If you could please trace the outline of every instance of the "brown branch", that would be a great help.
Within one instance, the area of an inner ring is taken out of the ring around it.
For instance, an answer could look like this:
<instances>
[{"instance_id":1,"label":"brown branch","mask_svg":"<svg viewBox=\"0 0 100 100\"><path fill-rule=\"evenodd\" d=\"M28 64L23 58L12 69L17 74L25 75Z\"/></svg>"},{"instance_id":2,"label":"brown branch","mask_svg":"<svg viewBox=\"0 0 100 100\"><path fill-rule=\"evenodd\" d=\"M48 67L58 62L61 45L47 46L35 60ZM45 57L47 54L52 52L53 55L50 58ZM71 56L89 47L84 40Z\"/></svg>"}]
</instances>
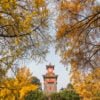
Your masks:
<instances>
[{"instance_id":1,"label":"brown branch","mask_svg":"<svg viewBox=\"0 0 100 100\"><path fill-rule=\"evenodd\" d=\"M16 34L12 35L0 34L0 37L11 38L21 37L26 36L31 34L31 32L23 34L17 34L19 35ZM32 30L32 32L39 28L39 26L36 27Z\"/></svg>"}]
</instances>

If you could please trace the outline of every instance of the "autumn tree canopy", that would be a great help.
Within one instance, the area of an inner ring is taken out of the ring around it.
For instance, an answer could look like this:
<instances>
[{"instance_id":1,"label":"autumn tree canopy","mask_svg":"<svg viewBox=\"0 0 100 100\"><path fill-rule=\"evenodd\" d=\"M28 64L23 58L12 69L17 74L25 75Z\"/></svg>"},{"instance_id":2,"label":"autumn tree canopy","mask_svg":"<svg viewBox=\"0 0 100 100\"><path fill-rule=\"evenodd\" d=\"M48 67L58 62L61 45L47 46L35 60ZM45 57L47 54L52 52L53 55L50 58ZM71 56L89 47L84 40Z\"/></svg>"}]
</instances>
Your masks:
<instances>
[{"instance_id":1,"label":"autumn tree canopy","mask_svg":"<svg viewBox=\"0 0 100 100\"><path fill-rule=\"evenodd\" d=\"M28 68L24 67L18 69L16 74L15 77L9 78L8 76L5 80L4 78L3 80L0 84L0 100L24 100L24 97L28 92L36 90L40 87L38 86L40 85L33 83L32 84L33 78L32 74Z\"/></svg>"},{"instance_id":2,"label":"autumn tree canopy","mask_svg":"<svg viewBox=\"0 0 100 100\"><path fill-rule=\"evenodd\" d=\"M0 79L5 74L7 70L17 62L18 62L18 59L26 58L30 58L30 57L36 60L37 58L42 57L48 52L48 45L47 45L50 41L50 36L47 32L48 24L48 20L49 10L47 9L47 5L45 1L46 0L0 0Z\"/></svg>"},{"instance_id":3,"label":"autumn tree canopy","mask_svg":"<svg viewBox=\"0 0 100 100\"><path fill-rule=\"evenodd\" d=\"M38 58L44 58L48 50L49 45L47 45L51 42L51 38L47 31L48 29L49 10L48 9L46 0L0 0L0 84L1 88L0 89L0 93L2 90L2 94L0 94L0 100L1 98L5 99L7 96L7 100L11 100L11 98L15 100L15 98L20 99L22 100L26 93L31 90L37 88L36 85L37 84L33 85L31 79L31 75L28 69L23 68L17 71L17 73L14 78L9 79L5 77L6 73L7 73L8 69L15 65L21 59L33 58L35 60ZM66 64L66 63L71 65L71 81L76 92L86 100L92 99L92 97L100 96L100 90L99 92L100 82L100 1L98 0L57 0L59 1L57 11L56 9L58 16L55 17L57 17L56 24L56 49L57 51L60 55L62 59L62 62ZM29 98L30 96L32 94L29 94ZM57 93L57 97L59 96Z\"/></svg>"},{"instance_id":4,"label":"autumn tree canopy","mask_svg":"<svg viewBox=\"0 0 100 100\"><path fill-rule=\"evenodd\" d=\"M99 6L100 2L97 0L61 0L61 2L59 4L59 9L58 7L59 13L56 24L57 30L56 36L57 42L57 48L59 52L60 50L60 54L63 60L64 61L73 65L74 69L93 69L97 67L100 67L100 4Z\"/></svg>"},{"instance_id":5,"label":"autumn tree canopy","mask_svg":"<svg viewBox=\"0 0 100 100\"><path fill-rule=\"evenodd\" d=\"M61 0L58 7L59 13L56 23L57 30L56 37L57 42L56 45L58 52L62 58L62 62L66 64L70 63L71 65L71 81L77 93L79 93L79 95L83 97L84 100L88 100L97 99L100 97L100 90L98 90L100 87L100 77L97 75L100 75L100 33L100 2L97 0Z\"/></svg>"},{"instance_id":6,"label":"autumn tree canopy","mask_svg":"<svg viewBox=\"0 0 100 100\"><path fill-rule=\"evenodd\" d=\"M80 93L80 95L83 99L84 100L99 100L100 98L100 68L96 68L96 69L92 71L92 72L87 75L80 73L80 71L73 72L72 75L72 83L74 88L79 95Z\"/></svg>"}]
</instances>

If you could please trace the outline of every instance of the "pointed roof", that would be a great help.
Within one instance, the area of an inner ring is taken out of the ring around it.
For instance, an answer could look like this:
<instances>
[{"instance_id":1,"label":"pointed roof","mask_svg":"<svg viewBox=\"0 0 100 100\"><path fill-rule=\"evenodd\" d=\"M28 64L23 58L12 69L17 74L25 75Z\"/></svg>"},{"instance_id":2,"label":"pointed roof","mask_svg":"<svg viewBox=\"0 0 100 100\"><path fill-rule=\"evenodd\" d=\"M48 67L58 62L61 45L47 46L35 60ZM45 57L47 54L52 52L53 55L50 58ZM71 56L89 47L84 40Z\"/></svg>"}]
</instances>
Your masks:
<instances>
[{"instance_id":1,"label":"pointed roof","mask_svg":"<svg viewBox=\"0 0 100 100\"><path fill-rule=\"evenodd\" d=\"M51 65L51 63L48 65L46 65L47 70L49 68L53 68L54 70L54 65Z\"/></svg>"}]
</instances>

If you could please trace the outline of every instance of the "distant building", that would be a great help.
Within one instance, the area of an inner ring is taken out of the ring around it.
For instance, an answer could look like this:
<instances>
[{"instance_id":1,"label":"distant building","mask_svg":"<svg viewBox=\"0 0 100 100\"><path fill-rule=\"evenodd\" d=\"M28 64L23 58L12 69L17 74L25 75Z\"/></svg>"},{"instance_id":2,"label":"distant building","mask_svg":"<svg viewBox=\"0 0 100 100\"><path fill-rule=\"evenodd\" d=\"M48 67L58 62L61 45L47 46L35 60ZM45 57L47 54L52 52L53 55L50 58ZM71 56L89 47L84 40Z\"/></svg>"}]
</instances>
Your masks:
<instances>
[{"instance_id":1,"label":"distant building","mask_svg":"<svg viewBox=\"0 0 100 100\"><path fill-rule=\"evenodd\" d=\"M50 94L56 92L57 92L57 77L59 76L55 75L54 70L54 66L50 64L51 65L48 65L46 66L47 72L44 76L43 74L44 82L44 91L46 94Z\"/></svg>"}]
</instances>

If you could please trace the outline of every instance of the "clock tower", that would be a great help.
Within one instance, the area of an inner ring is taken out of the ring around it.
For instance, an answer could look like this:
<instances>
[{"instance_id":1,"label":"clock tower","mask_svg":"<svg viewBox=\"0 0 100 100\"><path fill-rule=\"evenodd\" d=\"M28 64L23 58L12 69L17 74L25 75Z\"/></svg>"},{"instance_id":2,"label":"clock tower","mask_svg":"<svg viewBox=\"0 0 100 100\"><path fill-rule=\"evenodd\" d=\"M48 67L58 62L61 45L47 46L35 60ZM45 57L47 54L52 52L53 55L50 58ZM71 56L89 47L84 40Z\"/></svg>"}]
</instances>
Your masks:
<instances>
[{"instance_id":1,"label":"clock tower","mask_svg":"<svg viewBox=\"0 0 100 100\"><path fill-rule=\"evenodd\" d=\"M47 71L45 75L43 75L44 81L44 91L46 94L50 94L56 92L57 92L57 77L59 76L55 75L54 70L54 66L50 64L51 65L47 65L46 67Z\"/></svg>"}]
</instances>

